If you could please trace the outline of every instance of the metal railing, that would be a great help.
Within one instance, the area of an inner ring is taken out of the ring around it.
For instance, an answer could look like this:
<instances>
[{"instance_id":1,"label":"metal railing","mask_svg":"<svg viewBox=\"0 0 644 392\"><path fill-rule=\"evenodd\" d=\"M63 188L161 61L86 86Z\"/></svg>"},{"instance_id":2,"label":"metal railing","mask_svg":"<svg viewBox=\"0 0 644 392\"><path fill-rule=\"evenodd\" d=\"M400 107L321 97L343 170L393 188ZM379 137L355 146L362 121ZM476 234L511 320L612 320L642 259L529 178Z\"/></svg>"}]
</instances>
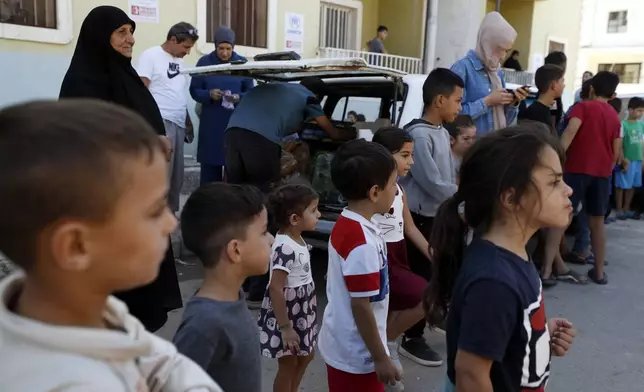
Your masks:
<instances>
[{"instance_id":1,"label":"metal railing","mask_svg":"<svg viewBox=\"0 0 644 392\"><path fill-rule=\"evenodd\" d=\"M369 64L386 67L394 69L411 74L417 74L422 73L422 60L418 58L400 56L396 55L374 53L362 51L354 50L325 47L320 47L318 55L319 58L355 58L357 57L365 59Z\"/></svg>"},{"instance_id":2,"label":"metal railing","mask_svg":"<svg viewBox=\"0 0 644 392\"><path fill-rule=\"evenodd\" d=\"M511 69L502 68L502 72L503 72L506 83L512 83L520 85L534 85L534 74L526 71L518 71Z\"/></svg>"},{"instance_id":3,"label":"metal railing","mask_svg":"<svg viewBox=\"0 0 644 392\"><path fill-rule=\"evenodd\" d=\"M395 55L374 53L363 51L326 47L320 47L318 54L318 58L355 58L357 57L365 59L369 64L391 68L411 74L419 74L423 73L423 68L422 59ZM534 74L526 71L518 71L503 68L502 71L504 75L506 83L512 83L522 85L534 85Z\"/></svg>"}]
</instances>

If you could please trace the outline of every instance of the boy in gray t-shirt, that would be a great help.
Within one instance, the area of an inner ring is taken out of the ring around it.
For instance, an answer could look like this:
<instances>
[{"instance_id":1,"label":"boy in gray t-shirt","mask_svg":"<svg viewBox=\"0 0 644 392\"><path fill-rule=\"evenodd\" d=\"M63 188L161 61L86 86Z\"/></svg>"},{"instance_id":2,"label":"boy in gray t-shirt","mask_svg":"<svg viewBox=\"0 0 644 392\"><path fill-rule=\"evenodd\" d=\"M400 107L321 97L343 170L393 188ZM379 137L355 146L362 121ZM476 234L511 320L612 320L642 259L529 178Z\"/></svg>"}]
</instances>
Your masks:
<instances>
[{"instance_id":1,"label":"boy in gray t-shirt","mask_svg":"<svg viewBox=\"0 0 644 392\"><path fill-rule=\"evenodd\" d=\"M367 43L368 52L375 53L386 54L387 52L384 46L383 41L387 38L388 34L388 30L386 26L378 26L378 28L376 37L369 41Z\"/></svg>"},{"instance_id":2,"label":"boy in gray t-shirt","mask_svg":"<svg viewBox=\"0 0 644 392\"><path fill-rule=\"evenodd\" d=\"M211 183L201 187L191 195L184 207L181 218L183 239L187 247L199 257L205 267L205 279L200 289L186 306L182 322L173 340L178 350L204 368L209 375L226 391L262 392L261 381L262 376L259 332L256 321L248 309L241 288L243 281L249 276L261 275L267 272L273 238L267 231L267 214L264 204L264 197L258 189L248 186L219 183Z\"/></svg>"}]
</instances>

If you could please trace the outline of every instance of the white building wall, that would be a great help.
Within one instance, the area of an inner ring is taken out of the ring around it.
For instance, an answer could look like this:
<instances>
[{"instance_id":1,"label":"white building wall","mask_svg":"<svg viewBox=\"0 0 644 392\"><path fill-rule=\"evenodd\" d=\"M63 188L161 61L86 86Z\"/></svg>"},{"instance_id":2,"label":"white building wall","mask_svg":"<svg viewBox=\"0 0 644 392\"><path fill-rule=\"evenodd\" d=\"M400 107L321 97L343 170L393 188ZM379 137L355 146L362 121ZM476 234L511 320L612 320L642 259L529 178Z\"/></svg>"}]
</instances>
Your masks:
<instances>
[{"instance_id":1,"label":"white building wall","mask_svg":"<svg viewBox=\"0 0 644 392\"><path fill-rule=\"evenodd\" d=\"M619 47L644 47L644 0L584 0L583 11L583 22L581 28L581 46L585 47L604 48L611 49ZM608 33L608 24L609 12L627 11L627 18L628 22L626 32L620 33Z\"/></svg>"},{"instance_id":2,"label":"white building wall","mask_svg":"<svg viewBox=\"0 0 644 392\"><path fill-rule=\"evenodd\" d=\"M644 83L644 0L582 0L582 14L580 30L580 46L579 59L576 66L575 88L580 88L582 76L585 71L597 72L599 64L642 64L639 80L634 83ZM608 27L609 13L627 10L627 24L625 32L617 33L608 33Z\"/></svg>"},{"instance_id":3,"label":"white building wall","mask_svg":"<svg viewBox=\"0 0 644 392\"><path fill-rule=\"evenodd\" d=\"M467 51L474 48L476 43L477 35L480 23L485 13L485 2L481 0L427 0L430 1L438 1L438 28L436 46L436 59L435 66L449 68L453 63L466 54Z\"/></svg>"}]
</instances>

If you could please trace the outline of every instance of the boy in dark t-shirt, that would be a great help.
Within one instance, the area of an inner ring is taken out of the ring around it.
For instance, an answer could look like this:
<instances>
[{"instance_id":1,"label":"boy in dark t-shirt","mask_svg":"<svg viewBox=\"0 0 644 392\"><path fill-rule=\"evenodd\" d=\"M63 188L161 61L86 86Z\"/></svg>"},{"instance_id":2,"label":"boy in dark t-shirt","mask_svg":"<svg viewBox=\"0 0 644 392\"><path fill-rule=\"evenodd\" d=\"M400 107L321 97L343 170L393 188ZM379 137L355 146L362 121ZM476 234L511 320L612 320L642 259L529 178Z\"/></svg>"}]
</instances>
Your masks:
<instances>
[{"instance_id":1,"label":"boy in dark t-shirt","mask_svg":"<svg viewBox=\"0 0 644 392\"><path fill-rule=\"evenodd\" d=\"M563 69L565 74L567 67L567 57L565 53L560 51L557 51L549 53L544 60L544 64L549 65L554 65L559 67ZM560 95L560 97L556 98L550 109L551 114L554 120L555 126L556 127L559 125L563 118L564 113L562 100Z\"/></svg>"},{"instance_id":2,"label":"boy in dark t-shirt","mask_svg":"<svg viewBox=\"0 0 644 392\"><path fill-rule=\"evenodd\" d=\"M537 70L535 76L535 84L539 91L538 99L525 109L520 111L518 116L519 120L528 120L540 122L544 124L555 134L555 125L553 121L550 109L556 99L561 97L565 88L564 77L565 71L561 68L555 65L547 64Z\"/></svg>"},{"instance_id":3,"label":"boy in dark t-shirt","mask_svg":"<svg viewBox=\"0 0 644 392\"><path fill-rule=\"evenodd\" d=\"M557 135L555 124L550 108L562 94L565 87L564 78L565 70L556 65L546 64L538 69L535 75L535 83L539 91L539 98L527 108L519 113L519 120L522 121L528 120L542 123L547 126L552 135ZM560 255L556 254L554 258L548 257L543 260L543 269L542 282L545 287L553 286L558 280L584 284L586 280L585 276L567 267ZM545 246L543 241L538 242L540 243L537 253L541 255L543 246L548 247L548 243L551 239L546 235L548 229L540 230L540 237L545 239ZM554 248L556 244L549 245Z\"/></svg>"}]
</instances>

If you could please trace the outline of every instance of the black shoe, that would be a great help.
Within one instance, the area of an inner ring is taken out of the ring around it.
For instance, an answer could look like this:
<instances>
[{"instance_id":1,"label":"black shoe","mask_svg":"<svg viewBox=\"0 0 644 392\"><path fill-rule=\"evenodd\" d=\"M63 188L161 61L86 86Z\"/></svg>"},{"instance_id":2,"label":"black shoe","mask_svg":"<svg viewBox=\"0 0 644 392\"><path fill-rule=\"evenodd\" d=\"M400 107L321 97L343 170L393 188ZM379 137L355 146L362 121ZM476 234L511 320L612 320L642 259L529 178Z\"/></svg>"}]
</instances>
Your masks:
<instances>
[{"instance_id":1,"label":"black shoe","mask_svg":"<svg viewBox=\"0 0 644 392\"><path fill-rule=\"evenodd\" d=\"M246 297L246 301L247 307L251 310L255 310L260 309L263 302L263 296L262 296L247 294Z\"/></svg>"},{"instance_id":2,"label":"black shoe","mask_svg":"<svg viewBox=\"0 0 644 392\"><path fill-rule=\"evenodd\" d=\"M430 328L428 329L431 331L442 335L446 335L446 319L445 319L437 325Z\"/></svg>"},{"instance_id":3,"label":"black shoe","mask_svg":"<svg viewBox=\"0 0 644 392\"><path fill-rule=\"evenodd\" d=\"M436 367L443 365L443 360L440 355L431 348L426 342L424 338L420 337L419 338L403 339L398 352L403 356L423 366Z\"/></svg>"},{"instance_id":4,"label":"black shoe","mask_svg":"<svg viewBox=\"0 0 644 392\"><path fill-rule=\"evenodd\" d=\"M557 281L553 275L550 275L552 276L546 278L542 277L541 276L542 287L545 288L550 288L556 286L558 282Z\"/></svg>"}]
</instances>

